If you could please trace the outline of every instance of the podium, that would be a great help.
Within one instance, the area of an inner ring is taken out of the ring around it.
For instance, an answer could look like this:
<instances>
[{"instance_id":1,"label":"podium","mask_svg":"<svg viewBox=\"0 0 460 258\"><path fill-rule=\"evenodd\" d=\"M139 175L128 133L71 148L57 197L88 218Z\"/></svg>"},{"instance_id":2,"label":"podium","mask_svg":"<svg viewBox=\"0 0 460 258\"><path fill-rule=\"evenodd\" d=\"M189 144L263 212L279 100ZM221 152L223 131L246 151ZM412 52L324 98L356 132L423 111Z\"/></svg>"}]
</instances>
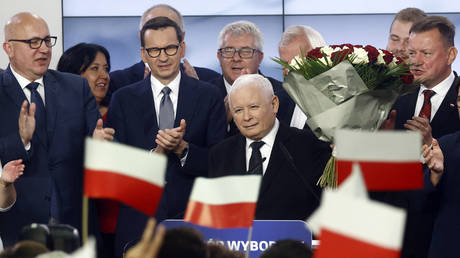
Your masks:
<instances>
[{"instance_id":1,"label":"podium","mask_svg":"<svg viewBox=\"0 0 460 258\"><path fill-rule=\"evenodd\" d=\"M246 252L249 248L249 257L254 258L259 257L262 252L278 240L285 239L295 239L303 242L307 245L311 247L312 243L312 235L305 222L298 220L255 220L253 224L252 236L249 242L248 237L249 228L216 229L200 226L185 222L182 220L166 220L160 223L167 228L172 228L184 226L192 227L200 231L208 242L212 241L217 242L226 246L230 249L235 251Z\"/></svg>"}]
</instances>

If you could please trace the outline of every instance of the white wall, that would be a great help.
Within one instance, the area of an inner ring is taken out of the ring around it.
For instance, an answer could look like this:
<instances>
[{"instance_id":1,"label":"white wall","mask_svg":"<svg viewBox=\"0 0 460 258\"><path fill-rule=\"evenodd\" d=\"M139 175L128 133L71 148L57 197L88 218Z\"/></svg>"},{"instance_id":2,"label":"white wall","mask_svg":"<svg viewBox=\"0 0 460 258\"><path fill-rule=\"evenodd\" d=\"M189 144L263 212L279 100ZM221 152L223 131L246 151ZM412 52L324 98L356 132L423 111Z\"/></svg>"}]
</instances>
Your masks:
<instances>
[{"instance_id":1,"label":"white wall","mask_svg":"<svg viewBox=\"0 0 460 258\"><path fill-rule=\"evenodd\" d=\"M27 0L13 0L6 3L2 2L0 10L0 24L1 32L0 41L3 45L4 39L4 27L9 18L15 14L21 12L31 12L43 17L48 24L51 35L59 37L55 47L53 47L53 54L50 67L55 67L63 51L62 38L62 0L47 0L43 1ZM5 69L9 63L8 58L2 47L0 51L0 68Z\"/></svg>"}]
</instances>

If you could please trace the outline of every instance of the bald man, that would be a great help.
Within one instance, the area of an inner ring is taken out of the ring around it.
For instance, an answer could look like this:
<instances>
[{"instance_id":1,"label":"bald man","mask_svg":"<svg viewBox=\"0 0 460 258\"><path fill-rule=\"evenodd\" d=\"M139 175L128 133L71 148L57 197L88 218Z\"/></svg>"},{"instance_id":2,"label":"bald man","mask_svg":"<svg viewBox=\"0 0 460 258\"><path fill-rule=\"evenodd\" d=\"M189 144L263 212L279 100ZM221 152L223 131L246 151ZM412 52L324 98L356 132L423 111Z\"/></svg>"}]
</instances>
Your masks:
<instances>
[{"instance_id":1,"label":"bald man","mask_svg":"<svg viewBox=\"0 0 460 258\"><path fill-rule=\"evenodd\" d=\"M280 220L305 220L319 204L321 189L316 184L330 155L330 148L325 143L321 142L310 132L287 126L276 118L279 106L278 96L274 95L272 86L269 80L258 74L249 74L238 77L233 84L229 93L229 106L235 123L240 133L226 139L212 148L209 155L209 172L211 177L217 177L238 174L262 174L263 178L256 210L255 219Z\"/></svg>"},{"instance_id":2,"label":"bald man","mask_svg":"<svg viewBox=\"0 0 460 258\"><path fill-rule=\"evenodd\" d=\"M14 244L22 227L34 222L39 223L57 222L71 225L80 229L81 218L83 157L84 137L91 136L102 139L113 139L113 129L102 127L102 121L99 117L97 106L87 81L81 77L54 71L48 69L56 37L52 36L44 19L31 13L18 13L9 19L4 29L5 37L3 48L9 58L10 63L8 67L0 76L0 136L5 151L0 151L0 159L4 165L13 160L22 159L26 166L23 176L15 183L18 199L15 205L7 212L0 214L1 236L6 246ZM33 116L26 120L25 130L19 130L18 119L20 112Z\"/></svg>"}]
</instances>

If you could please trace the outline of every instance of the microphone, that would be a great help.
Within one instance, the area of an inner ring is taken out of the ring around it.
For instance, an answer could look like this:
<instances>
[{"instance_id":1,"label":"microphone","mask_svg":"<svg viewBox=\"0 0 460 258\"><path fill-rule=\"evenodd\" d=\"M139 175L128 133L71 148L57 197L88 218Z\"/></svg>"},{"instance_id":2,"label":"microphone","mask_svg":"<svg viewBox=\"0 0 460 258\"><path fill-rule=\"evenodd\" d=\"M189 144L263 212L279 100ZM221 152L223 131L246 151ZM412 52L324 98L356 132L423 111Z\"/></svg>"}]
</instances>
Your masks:
<instances>
[{"instance_id":1,"label":"microphone","mask_svg":"<svg viewBox=\"0 0 460 258\"><path fill-rule=\"evenodd\" d=\"M291 166L297 176L300 177L303 183L310 192L318 202L320 202L320 198L319 197L305 179L295 165L294 160L290 153L288 151L286 147L280 141L279 145L284 155L288 160L289 165Z\"/></svg>"},{"instance_id":2,"label":"microphone","mask_svg":"<svg viewBox=\"0 0 460 258\"><path fill-rule=\"evenodd\" d=\"M266 157L263 157L261 161L262 162L258 162L260 163L256 165L258 166L256 166L251 170L246 172L249 174L254 174L254 172L260 168L263 164L263 163L266 159Z\"/></svg>"}]
</instances>

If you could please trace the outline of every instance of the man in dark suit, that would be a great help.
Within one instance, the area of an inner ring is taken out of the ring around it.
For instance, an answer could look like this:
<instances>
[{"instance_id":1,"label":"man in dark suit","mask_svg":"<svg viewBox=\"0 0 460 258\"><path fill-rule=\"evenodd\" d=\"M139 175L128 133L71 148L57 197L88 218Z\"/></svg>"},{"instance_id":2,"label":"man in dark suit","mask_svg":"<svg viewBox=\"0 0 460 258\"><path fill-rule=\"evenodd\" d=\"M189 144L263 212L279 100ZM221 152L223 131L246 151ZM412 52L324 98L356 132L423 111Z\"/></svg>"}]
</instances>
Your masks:
<instances>
[{"instance_id":1,"label":"man in dark suit","mask_svg":"<svg viewBox=\"0 0 460 258\"><path fill-rule=\"evenodd\" d=\"M149 65L151 73L148 77L139 82L119 90L114 94L109 108L108 122L116 131L115 137L120 142L148 150L166 154L168 158L168 163L166 175L166 185L158 208L155 217L160 221L167 218L182 218L195 177L200 176L207 176L207 166L208 148L222 140L225 135L225 109L223 103L218 96L217 90L210 85L185 75L180 70L180 61L185 52L185 45L180 28L176 23L165 17L156 17L146 23L141 31L142 59ZM116 254L120 254L125 243L140 237L146 222L147 216L123 205L120 210L116 235Z\"/></svg>"},{"instance_id":2,"label":"man in dark suit","mask_svg":"<svg viewBox=\"0 0 460 258\"><path fill-rule=\"evenodd\" d=\"M228 125L227 132L227 136L235 135L239 132L232 120L231 113L228 108L227 101L227 95L234 81L242 74L261 74L259 67L264 57L263 48L263 36L259 29L254 23L247 21L238 21L226 25L221 31L218 37L218 47L217 55L222 71L222 76L218 77L211 81L219 90L222 100L226 102L227 120ZM276 95L284 92L281 82L271 77L267 77L271 84ZM280 103L281 106L290 105L294 105L293 101L289 98L283 98L283 102Z\"/></svg>"},{"instance_id":3,"label":"man in dark suit","mask_svg":"<svg viewBox=\"0 0 460 258\"><path fill-rule=\"evenodd\" d=\"M47 24L43 19L30 13L19 13L12 17L5 27L5 42L3 46L11 65L0 75L0 120L3 124L0 128L0 139L4 139L5 151L0 153L0 161L5 164L11 160L22 159L26 166L24 174L15 184L19 199L9 212L0 214L0 225L2 238L7 246L14 244L22 227L33 222L40 223L57 222L71 225L80 229L82 209L82 182L84 137L92 135L97 138L112 139L113 129L102 129L102 121L99 117L96 103L86 80L81 77L58 72L48 69L51 58L51 50L57 38L50 36ZM35 118L28 120L26 131L18 130L18 119L21 107L30 112L27 101L36 104Z\"/></svg>"},{"instance_id":4,"label":"man in dark suit","mask_svg":"<svg viewBox=\"0 0 460 258\"><path fill-rule=\"evenodd\" d=\"M322 47L326 45L325 41L319 32L308 26L295 25L290 27L285 30L280 40L278 49L280 59L285 62L290 63L293 58L307 53L313 49L318 47ZM284 91L278 95L281 102L291 103L288 105L280 106L279 113L279 118L292 126L300 129L304 129L307 118L299 106L292 101L288 102L292 98ZM283 66L283 75L287 76L288 72L287 68ZM287 101L284 101L287 97Z\"/></svg>"},{"instance_id":5,"label":"man in dark suit","mask_svg":"<svg viewBox=\"0 0 460 258\"><path fill-rule=\"evenodd\" d=\"M211 177L250 173L263 174L263 178L256 209L256 219L296 219L305 220L319 204L321 190L316 184L330 155L330 149L328 145L318 140L314 135L309 132L286 126L276 118L279 105L278 99L274 93L269 80L258 74L241 75L234 83L229 94L229 104L235 123L241 133L228 138L211 149L209 160L209 172Z\"/></svg>"},{"instance_id":6,"label":"man in dark suit","mask_svg":"<svg viewBox=\"0 0 460 258\"><path fill-rule=\"evenodd\" d=\"M454 46L455 27L447 18L439 16L429 16L414 23L410 30L409 43L409 57L408 61L411 65L411 72L414 76L414 79L422 84L416 91L401 97L396 101L389 121L395 118L395 129L419 130L422 134L424 144L430 145L433 137L437 138L460 130L460 121L456 106L458 87L460 81L452 70L451 66L457 54L457 50ZM430 243L435 212L431 210L421 209L420 204L423 197L423 191L405 191L401 192L387 192L370 194L374 198L407 209L408 213L402 253L402 257L426 257Z\"/></svg>"},{"instance_id":7,"label":"man in dark suit","mask_svg":"<svg viewBox=\"0 0 460 258\"><path fill-rule=\"evenodd\" d=\"M110 78L111 80L109 90L105 101L109 101L112 94L114 92L122 87L129 85L142 80L148 75L150 71L148 66L141 60L141 61L127 68L110 72ZM159 4L153 6L144 12L141 18L139 29L140 32L144 24L149 20L156 17L163 16L167 17L177 23L183 32L183 37L185 37L185 33L182 15L179 11L171 6L164 4ZM220 76L220 74L210 69L201 67L193 67L185 58L183 63L181 63L182 72L191 77L208 82L215 78Z\"/></svg>"}]
</instances>

